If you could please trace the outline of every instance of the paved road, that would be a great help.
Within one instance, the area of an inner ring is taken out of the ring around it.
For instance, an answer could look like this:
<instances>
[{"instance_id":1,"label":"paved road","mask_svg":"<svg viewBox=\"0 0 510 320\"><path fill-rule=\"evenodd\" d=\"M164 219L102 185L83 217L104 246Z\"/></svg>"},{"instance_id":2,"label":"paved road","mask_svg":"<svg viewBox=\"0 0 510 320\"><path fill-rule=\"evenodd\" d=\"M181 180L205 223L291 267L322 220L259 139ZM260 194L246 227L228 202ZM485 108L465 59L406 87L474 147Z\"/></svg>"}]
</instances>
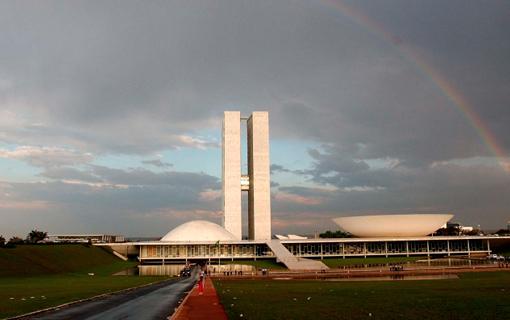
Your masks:
<instances>
[{"instance_id":1,"label":"paved road","mask_svg":"<svg viewBox=\"0 0 510 320\"><path fill-rule=\"evenodd\" d=\"M146 287L136 289L113 295L103 298L89 301L65 308L33 316L26 319L30 319L59 320L57 319L90 320L99 319L103 320L154 319L165 319L173 314L175 308L182 297L184 292L190 291L195 282L199 272L199 268L195 267L191 277L167 282Z\"/></svg>"}]
</instances>

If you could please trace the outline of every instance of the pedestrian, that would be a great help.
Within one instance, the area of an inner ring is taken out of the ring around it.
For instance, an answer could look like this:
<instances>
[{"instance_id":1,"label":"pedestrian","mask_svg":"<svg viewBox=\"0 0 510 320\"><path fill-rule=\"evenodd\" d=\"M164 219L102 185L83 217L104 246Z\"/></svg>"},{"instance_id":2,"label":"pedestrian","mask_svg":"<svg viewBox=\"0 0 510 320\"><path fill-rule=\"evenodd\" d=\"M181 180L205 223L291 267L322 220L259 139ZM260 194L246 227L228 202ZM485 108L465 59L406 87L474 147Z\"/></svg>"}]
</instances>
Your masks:
<instances>
[{"instance_id":1,"label":"pedestrian","mask_svg":"<svg viewBox=\"0 0 510 320\"><path fill-rule=\"evenodd\" d=\"M204 271L202 271L200 272L199 285L199 295L203 295L204 279Z\"/></svg>"}]
</instances>

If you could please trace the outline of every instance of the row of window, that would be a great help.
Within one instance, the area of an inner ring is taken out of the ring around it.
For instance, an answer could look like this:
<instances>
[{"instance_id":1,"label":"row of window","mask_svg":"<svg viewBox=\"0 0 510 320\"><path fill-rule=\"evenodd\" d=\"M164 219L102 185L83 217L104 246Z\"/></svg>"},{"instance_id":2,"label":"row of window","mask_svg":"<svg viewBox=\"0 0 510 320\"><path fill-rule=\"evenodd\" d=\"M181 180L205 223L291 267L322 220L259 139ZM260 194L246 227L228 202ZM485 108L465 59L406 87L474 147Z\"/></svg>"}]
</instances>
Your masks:
<instances>
[{"instance_id":1,"label":"row of window","mask_svg":"<svg viewBox=\"0 0 510 320\"><path fill-rule=\"evenodd\" d=\"M141 246L140 258L175 258L198 257L272 257L273 254L266 244L257 244L255 245L222 245L218 246L210 245L153 245Z\"/></svg>"},{"instance_id":2,"label":"row of window","mask_svg":"<svg viewBox=\"0 0 510 320\"><path fill-rule=\"evenodd\" d=\"M294 256L317 256L340 255L388 254L427 253L465 252L470 251L485 251L482 240L459 240L453 241L440 240L436 241L415 241L351 243L317 243L283 244ZM271 257L275 255L266 244L245 245L241 244L237 245L221 245L217 247L213 245L153 245L141 246L140 258L175 258L198 257Z\"/></svg>"},{"instance_id":3,"label":"row of window","mask_svg":"<svg viewBox=\"0 0 510 320\"><path fill-rule=\"evenodd\" d=\"M321 244L312 243L294 244L283 244L294 256L316 255L345 255L368 254L405 253L451 252L484 251L482 240L463 240L451 241L442 240L438 241L380 242L356 243L323 243L321 249Z\"/></svg>"}]
</instances>

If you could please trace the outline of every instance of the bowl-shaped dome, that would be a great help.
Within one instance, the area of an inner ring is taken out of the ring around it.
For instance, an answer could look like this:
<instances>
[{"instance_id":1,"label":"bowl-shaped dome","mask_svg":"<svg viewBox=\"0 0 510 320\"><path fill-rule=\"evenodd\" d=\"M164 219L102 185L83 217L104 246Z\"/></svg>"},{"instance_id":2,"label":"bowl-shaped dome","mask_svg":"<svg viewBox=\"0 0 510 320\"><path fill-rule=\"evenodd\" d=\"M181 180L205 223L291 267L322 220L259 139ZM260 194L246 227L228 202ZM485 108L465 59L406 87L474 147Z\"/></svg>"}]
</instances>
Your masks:
<instances>
[{"instance_id":1,"label":"bowl-shaped dome","mask_svg":"<svg viewBox=\"0 0 510 320\"><path fill-rule=\"evenodd\" d=\"M450 214L408 214L404 215L383 215L357 216L334 218L333 221L346 231L359 237L402 237L425 236L437 230L454 216Z\"/></svg>"},{"instance_id":2,"label":"bowl-shaped dome","mask_svg":"<svg viewBox=\"0 0 510 320\"><path fill-rule=\"evenodd\" d=\"M222 227L212 222L201 220L195 220L183 224L175 228L165 235L160 241L169 241L167 242L180 241L234 241L238 240L236 237Z\"/></svg>"}]
</instances>

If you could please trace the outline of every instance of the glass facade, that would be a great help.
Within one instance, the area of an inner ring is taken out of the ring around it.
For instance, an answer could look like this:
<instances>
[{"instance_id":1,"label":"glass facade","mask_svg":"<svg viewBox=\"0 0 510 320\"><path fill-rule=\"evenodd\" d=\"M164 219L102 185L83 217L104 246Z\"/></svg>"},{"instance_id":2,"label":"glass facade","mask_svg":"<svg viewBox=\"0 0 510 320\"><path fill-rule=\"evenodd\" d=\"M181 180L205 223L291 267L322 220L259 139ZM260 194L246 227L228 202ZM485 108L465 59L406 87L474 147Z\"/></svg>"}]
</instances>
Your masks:
<instances>
[{"instance_id":1,"label":"glass facade","mask_svg":"<svg viewBox=\"0 0 510 320\"><path fill-rule=\"evenodd\" d=\"M362 241L322 242L318 241L282 243L289 252L298 257L313 257L338 256L342 257L351 256L403 255L468 254L474 252L487 252L487 248L482 239L467 239L463 238L446 240L442 239L432 238L428 240L407 241L403 240L391 241ZM243 258L276 257L267 244L223 244L218 247L214 245L165 245L141 245L140 254L140 259L172 259L177 260L181 259L212 258Z\"/></svg>"},{"instance_id":2,"label":"glass facade","mask_svg":"<svg viewBox=\"0 0 510 320\"><path fill-rule=\"evenodd\" d=\"M408 246L409 248L409 252L412 253L427 253L427 241L411 241Z\"/></svg>"},{"instance_id":3,"label":"glass facade","mask_svg":"<svg viewBox=\"0 0 510 320\"><path fill-rule=\"evenodd\" d=\"M441 241L430 241L429 244L429 251L432 253L444 253L448 252L448 241L444 240L439 240Z\"/></svg>"},{"instance_id":4,"label":"glass facade","mask_svg":"<svg viewBox=\"0 0 510 320\"><path fill-rule=\"evenodd\" d=\"M235 244L231 245L221 245L217 247L214 245L141 245L140 256L141 259L154 258L160 259L199 258L241 258L270 257L274 257L273 253L266 244Z\"/></svg>"}]
</instances>

